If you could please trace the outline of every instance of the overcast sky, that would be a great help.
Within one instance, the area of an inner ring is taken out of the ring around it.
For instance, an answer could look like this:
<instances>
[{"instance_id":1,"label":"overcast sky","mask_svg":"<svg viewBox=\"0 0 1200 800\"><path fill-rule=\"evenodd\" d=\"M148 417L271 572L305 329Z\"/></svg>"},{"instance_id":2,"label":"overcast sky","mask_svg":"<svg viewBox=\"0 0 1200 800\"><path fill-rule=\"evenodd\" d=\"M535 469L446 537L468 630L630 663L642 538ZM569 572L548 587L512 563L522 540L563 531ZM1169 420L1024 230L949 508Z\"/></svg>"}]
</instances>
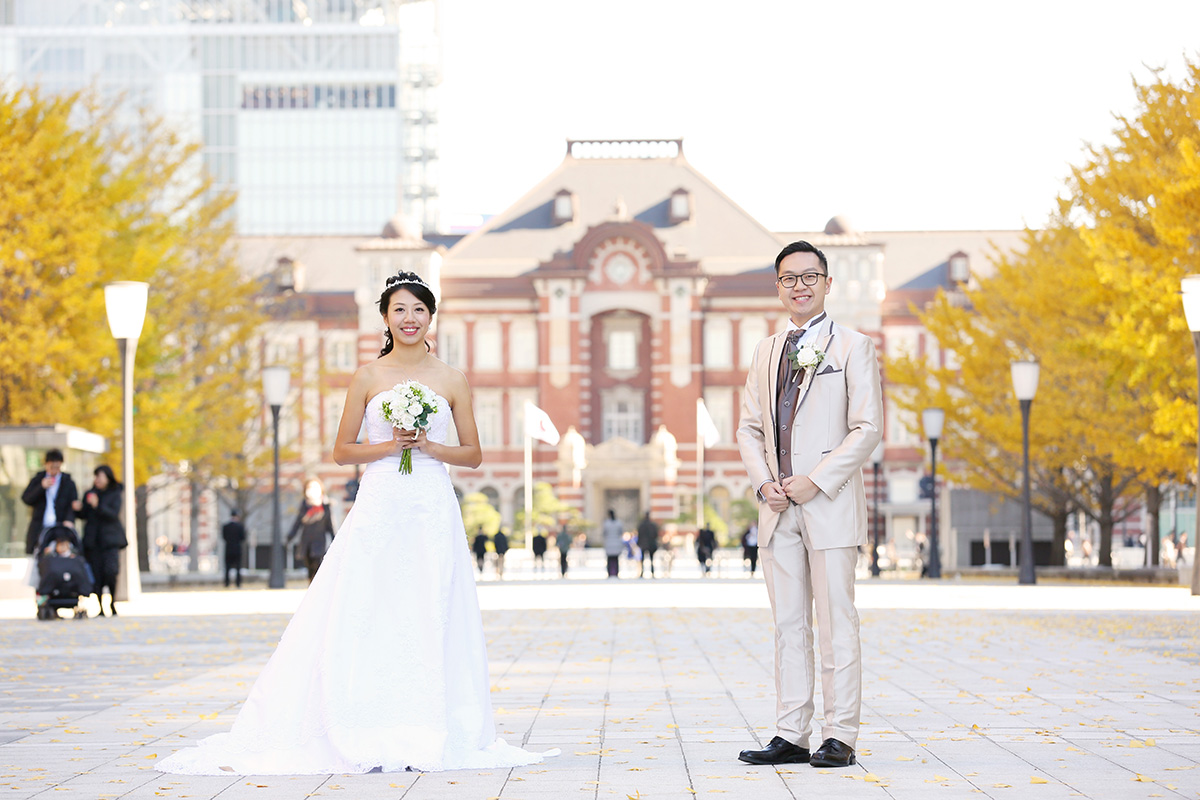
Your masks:
<instances>
[{"instance_id":1,"label":"overcast sky","mask_svg":"<svg viewBox=\"0 0 1200 800\"><path fill-rule=\"evenodd\" d=\"M909 2L628 0L440 0L443 59L441 170L444 218L500 212L562 162L566 138L684 138L688 161L766 226L776 231L819 230L830 216L841 213L862 230L1013 228L1044 222L1071 163L1082 161L1085 143L1108 140L1117 114L1135 108L1131 77L1148 78L1147 66L1164 66L1175 77L1200 50L1200 1L1171 1Z\"/></svg>"}]
</instances>

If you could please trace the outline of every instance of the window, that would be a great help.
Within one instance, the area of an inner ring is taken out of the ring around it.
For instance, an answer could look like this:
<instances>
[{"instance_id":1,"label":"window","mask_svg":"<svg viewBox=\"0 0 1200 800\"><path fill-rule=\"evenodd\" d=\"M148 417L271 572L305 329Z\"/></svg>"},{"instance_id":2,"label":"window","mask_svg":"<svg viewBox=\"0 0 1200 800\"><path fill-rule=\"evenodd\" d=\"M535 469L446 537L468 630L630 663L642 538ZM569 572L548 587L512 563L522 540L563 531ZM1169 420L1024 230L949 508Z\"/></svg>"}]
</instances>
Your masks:
<instances>
[{"instance_id":1,"label":"window","mask_svg":"<svg viewBox=\"0 0 1200 800\"><path fill-rule=\"evenodd\" d=\"M495 389L484 389L475 391L474 398L474 407L480 442L481 447L500 447L502 443L502 397L501 390Z\"/></svg>"},{"instance_id":2,"label":"window","mask_svg":"<svg viewBox=\"0 0 1200 800\"><path fill-rule=\"evenodd\" d=\"M461 320L452 319L439 322L436 338L437 350L437 356L450 366L463 371L467 368L464 350L465 334L465 328Z\"/></svg>"},{"instance_id":3,"label":"window","mask_svg":"<svg viewBox=\"0 0 1200 800\"><path fill-rule=\"evenodd\" d=\"M732 324L728 317L710 317L705 318L704 325L704 363L706 367L716 369L727 369L732 368Z\"/></svg>"},{"instance_id":4,"label":"window","mask_svg":"<svg viewBox=\"0 0 1200 800\"><path fill-rule=\"evenodd\" d=\"M602 393L602 409L603 416L602 437L605 441L618 437L626 439L638 445L644 444L644 397L642 393L625 386Z\"/></svg>"},{"instance_id":5,"label":"window","mask_svg":"<svg viewBox=\"0 0 1200 800\"><path fill-rule=\"evenodd\" d=\"M730 444L734 438L733 433L736 417L734 411L734 387L712 387L704 389L704 403L720 435L720 444Z\"/></svg>"},{"instance_id":6,"label":"window","mask_svg":"<svg viewBox=\"0 0 1200 800\"><path fill-rule=\"evenodd\" d=\"M508 390L509 404L509 427L508 442L511 447L523 447L525 426L524 405L526 400L536 404L537 398L536 389L530 388Z\"/></svg>"},{"instance_id":7,"label":"window","mask_svg":"<svg viewBox=\"0 0 1200 800\"><path fill-rule=\"evenodd\" d=\"M513 321L510 325L509 332L509 370L535 370L538 365L538 347L536 321L533 317L523 317Z\"/></svg>"},{"instance_id":8,"label":"window","mask_svg":"<svg viewBox=\"0 0 1200 800\"><path fill-rule=\"evenodd\" d=\"M612 330L608 336L608 368L614 370L634 370L638 369L637 356L637 336L634 330Z\"/></svg>"},{"instance_id":9,"label":"window","mask_svg":"<svg viewBox=\"0 0 1200 800\"><path fill-rule=\"evenodd\" d=\"M502 370L502 362L501 333L499 321L494 319L483 319L476 322L474 327L473 346L473 369L478 370Z\"/></svg>"},{"instance_id":10,"label":"window","mask_svg":"<svg viewBox=\"0 0 1200 800\"><path fill-rule=\"evenodd\" d=\"M353 337L342 335L328 337L326 342L325 365L327 370L333 372L349 372L354 370L357 365L356 350L356 343Z\"/></svg>"},{"instance_id":11,"label":"window","mask_svg":"<svg viewBox=\"0 0 1200 800\"><path fill-rule=\"evenodd\" d=\"M759 342L768 336L768 328L766 320L760 317L747 317L739 321L739 364L742 369L750 369L755 349Z\"/></svg>"},{"instance_id":12,"label":"window","mask_svg":"<svg viewBox=\"0 0 1200 800\"><path fill-rule=\"evenodd\" d=\"M322 441L322 448L331 448L335 443L337 430L342 416L344 398L341 393L335 391L333 395L326 397L324 402L325 406L324 425L321 435Z\"/></svg>"}]
</instances>

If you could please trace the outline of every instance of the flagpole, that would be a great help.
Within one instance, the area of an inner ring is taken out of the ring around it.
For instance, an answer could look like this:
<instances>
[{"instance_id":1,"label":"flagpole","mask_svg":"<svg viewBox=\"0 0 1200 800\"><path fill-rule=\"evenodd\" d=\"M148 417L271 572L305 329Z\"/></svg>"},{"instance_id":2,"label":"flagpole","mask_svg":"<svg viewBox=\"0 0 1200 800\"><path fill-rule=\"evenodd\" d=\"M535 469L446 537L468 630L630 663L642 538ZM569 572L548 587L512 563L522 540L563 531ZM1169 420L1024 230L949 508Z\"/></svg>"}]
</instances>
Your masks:
<instances>
[{"instance_id":1,"label":"flagpole","mask_svg":"<svg viewBox=\"0 0 1200 800\"><path fill-rule=\"evenodd\" d=\"M696 433L697 455L697 470L698 474L696 506L697 536L704 526L704 505L703 501L704 491L704 454L705 448L704 437L700 429L700 424L703 402L702 398L697 398L696 405Z\"/></svg>"},{"instance_id":2,"label":"flagpole","mask_svg":"<svg viewBox=\"0 0 1200 800\"><path fill-rule=\"evenodd\" d=\"M532 443L533 439L530 432L530 417L532 402L526 398L524 405L524 493L525 519L525 549L532 550L532 499L533 493L532 478L533 474L532 465Z\"/></svg>"}]
</instances>

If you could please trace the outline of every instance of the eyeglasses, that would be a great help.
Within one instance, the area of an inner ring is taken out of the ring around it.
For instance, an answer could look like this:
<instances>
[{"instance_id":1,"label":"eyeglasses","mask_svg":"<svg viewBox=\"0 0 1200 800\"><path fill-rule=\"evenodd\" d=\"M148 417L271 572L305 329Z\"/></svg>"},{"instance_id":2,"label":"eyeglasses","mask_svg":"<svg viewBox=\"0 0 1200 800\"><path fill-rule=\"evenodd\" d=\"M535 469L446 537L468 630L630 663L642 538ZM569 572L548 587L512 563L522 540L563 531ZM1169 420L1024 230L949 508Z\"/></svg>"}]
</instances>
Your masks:
<instances>
[{"instance_id":1,"label":"eyeglasses","mask_svg":"<svg viewBox=\"0 0 1200 800\"><path fill-rule=\"evenodd\" d=\"M789 289L795 287L798 279L806 286L815 286L820 278L828 277L823 273L815 273L809 272L798 275L790 274L782 276L777 279L777 283L784 287Z\"/></svg>"}]
</instances>

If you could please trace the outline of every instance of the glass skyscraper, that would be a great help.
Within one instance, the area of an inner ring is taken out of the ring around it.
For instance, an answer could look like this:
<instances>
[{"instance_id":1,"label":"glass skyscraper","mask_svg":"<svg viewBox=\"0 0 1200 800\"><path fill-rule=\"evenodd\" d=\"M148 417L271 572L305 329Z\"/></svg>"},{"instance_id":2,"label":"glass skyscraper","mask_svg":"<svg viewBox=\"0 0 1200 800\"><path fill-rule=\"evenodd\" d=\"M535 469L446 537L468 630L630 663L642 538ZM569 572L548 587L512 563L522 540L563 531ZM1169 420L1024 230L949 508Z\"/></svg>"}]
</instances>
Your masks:
<instances>
[{"instance_id":1,"label":"glass skyscraper","mask_svg":"<svg viewBox=\"0 0 1200 800\"><path fill-rule=\"evenodd\" d=\"M436 88L441 80L436 0L0 0L0 72L4 79L60 92L95 86L106 97L120 96L132 125L140 109L163 118L187 138L203 144L203 163L219 187L237 191L236 226L240 235L373 235L399 210L431 232L438 228Z\"/></svg>"}]
</instances>

